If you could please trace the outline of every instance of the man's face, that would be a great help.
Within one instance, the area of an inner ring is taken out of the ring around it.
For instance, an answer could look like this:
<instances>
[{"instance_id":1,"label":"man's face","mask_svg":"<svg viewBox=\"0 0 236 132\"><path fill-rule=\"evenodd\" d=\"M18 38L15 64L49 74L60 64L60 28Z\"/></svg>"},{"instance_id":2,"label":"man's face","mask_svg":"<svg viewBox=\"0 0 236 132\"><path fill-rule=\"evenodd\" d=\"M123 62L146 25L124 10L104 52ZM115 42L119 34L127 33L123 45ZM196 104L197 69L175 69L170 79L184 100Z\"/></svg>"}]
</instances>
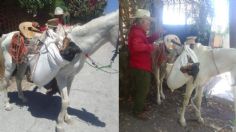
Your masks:
<instances>
[{"instance_id":1,"label":"man's face","mask_svg":"<svg viewBox=\"0 0 236 132\"><path fill-rule=\"evenodd\" d=\"M151 22L149 19L147 19L143 18L141 21L141 25L145 32L146 30L146 32L149 31Z\"/></svg>"}]
</instances>

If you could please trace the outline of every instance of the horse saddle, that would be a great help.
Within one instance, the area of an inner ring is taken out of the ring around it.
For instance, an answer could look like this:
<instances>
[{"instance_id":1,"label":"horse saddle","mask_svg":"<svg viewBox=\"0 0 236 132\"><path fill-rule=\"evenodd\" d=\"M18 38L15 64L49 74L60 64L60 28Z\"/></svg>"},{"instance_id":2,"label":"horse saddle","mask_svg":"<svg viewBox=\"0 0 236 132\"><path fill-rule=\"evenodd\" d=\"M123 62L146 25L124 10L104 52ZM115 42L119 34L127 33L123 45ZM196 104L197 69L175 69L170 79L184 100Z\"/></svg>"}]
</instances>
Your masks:
<instances>
[{"instance_id":1,"label":"horse saddle","mask_svg":"<svg viewBox=\"0 0 236 132\"><path fill-rule=\"evenodd\" d=\"M21 33L24 37L29 39L35 37L36 33L41 33L39 29L39 24L36 22L22 22L21 24L20 22L19 29Z\"/></svg>"}]
</instances>

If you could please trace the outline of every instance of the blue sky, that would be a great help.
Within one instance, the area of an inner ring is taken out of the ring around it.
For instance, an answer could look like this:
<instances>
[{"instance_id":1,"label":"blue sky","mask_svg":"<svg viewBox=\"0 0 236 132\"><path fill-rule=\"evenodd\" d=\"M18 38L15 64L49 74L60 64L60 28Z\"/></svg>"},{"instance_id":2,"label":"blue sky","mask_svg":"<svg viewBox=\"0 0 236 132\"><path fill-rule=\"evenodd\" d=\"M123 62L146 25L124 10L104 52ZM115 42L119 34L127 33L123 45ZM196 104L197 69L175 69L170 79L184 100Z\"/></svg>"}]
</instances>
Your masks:
<instances>
[{"instance_id":1,"label":"blue sky","mask_svg":"<svg viewBox=\"0 0 236 132\"><path fill-rule=\"evenodd\" d=\"M107 0L107 5L104 11L104 13L108 13L116 10L120 7L119 6L118 0Z\"/></svg>"}]
</instances>

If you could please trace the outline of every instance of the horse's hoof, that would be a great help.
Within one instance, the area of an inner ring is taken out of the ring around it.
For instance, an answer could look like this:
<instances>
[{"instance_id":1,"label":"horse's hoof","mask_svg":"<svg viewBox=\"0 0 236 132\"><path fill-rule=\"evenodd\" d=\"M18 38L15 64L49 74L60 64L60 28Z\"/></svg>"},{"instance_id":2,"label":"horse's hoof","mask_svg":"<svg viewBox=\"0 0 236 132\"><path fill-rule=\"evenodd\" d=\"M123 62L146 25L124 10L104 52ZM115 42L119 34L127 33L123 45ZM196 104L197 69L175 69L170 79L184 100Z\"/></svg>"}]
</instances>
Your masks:
<instances>
[{"instance_id":1,"label":"horse's hoof","mask_svg":"<svg viewBox=\"0 0 236 132\"><path fill-rule=\"evenodd\" d=\"M161 105L161 100L157 100L158 105Z\"/></svg>"},{"instance_id":2,"label":"horse's hoof","mask_svg":"<svg viewBox=\"0 0 236 132\"><path fill-rule=\"evenodd\" d=\"M5 110L7 111L11 111L13 108L8 102L5 106Z\"/></svg>"},{"instance_id":3,"label":"horse's hoof","mask_svg":"<svg viewBox=\"0 0 236 132\"><path fill-rule=\"evenodd\" d=\"M70 118L68 118L64 120L65 122L66 123L72 125L73 124L73 120L70 116Z\"/></svg>"},{"instance_id":4,"label":"horse's hoof","mask_svg":"<svg viewBox=\"0 0 236 132\"><path fill-rule=\"evenodd\" d=\"M165 99L166 98L165 95L160 96L163 98L161 99Z\"/></svg>"},{"instance_id":5,"label":"horse's hoof","mask_svg":"<svg viewBox=\"0 0 236 132\"><path fill-rule=\"evenodd\" d=\"M65 132L64 127L60 126L62 125L57 125L56 128L56 132Z\"/></svg>"},{"instance_id":6,"label":"horse's hoof","mask_svg":"<svg viewBox=\"0 0 236 132\"><path fill-rule=\"evenodd\" d=\"M180 119L179 121L181 126L184 127L186 127L186 122L187 121L183 120Z\"/></svg>"},{"instance_id":7,"label":"horse's hoof","mask_svg":"<svg viewBox=\"0 0 236 132\"><path fill-rule=\"evenodd\" d=\"M198 117L198 122L204 124L204 120L201 116L199 119Z\"/></svg>"}]
</instances>

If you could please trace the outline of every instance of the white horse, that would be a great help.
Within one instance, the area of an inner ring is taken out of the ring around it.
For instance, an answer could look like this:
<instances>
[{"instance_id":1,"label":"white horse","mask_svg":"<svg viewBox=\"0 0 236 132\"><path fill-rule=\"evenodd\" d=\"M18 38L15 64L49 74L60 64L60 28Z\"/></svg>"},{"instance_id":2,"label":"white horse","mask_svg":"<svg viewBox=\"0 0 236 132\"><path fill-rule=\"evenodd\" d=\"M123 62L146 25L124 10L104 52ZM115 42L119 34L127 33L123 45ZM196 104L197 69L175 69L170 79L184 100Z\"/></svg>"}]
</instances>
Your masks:
<instances>
[{"instance_id":1,"label":"white horse","mask_svg":"<svg viewBox=\"0 0 236 132\"><path fill-rule=\"evenodd\" d=\"M236 49L228 48L230 49L213 49L209 47L201 45L202 44L196 43L198 44L187 45L191 47L195 54L197 58L200 65L192 65L182 67L183 65L183 56L187 54L188 51L184 49L182 53L177 59L174 63L172 68L168 76L167 81L168 87L173 91L178 88L179 88L185 84L186 84L186 91L184 97L183 106L181 110L180 116L180 120L179 120L182 126L186 126L185 114L186 106L188 105L189 101L189 100L194 89L196 89L196 92L194 97L191 101L194 107L196 116L199 122L203 123L204 121L201 115L201 106L203 90L203 85L212 77L221 73L227 72L231 72L232 77L235 82L236 76L236 58L235 60L236 53ZM199 71L194 77L188 74L183 73L180 69L185 70L190 73L194 73L194 67L196 72L199 67Z\"/></svg>"},{"instance_id":2,"label":"white horse","mask_svg":"<svg viewBox=\"0 0 236 132\"><path fill-rule=\"evenodd\" d=\"M152 54L152 64L153 69L152 71L156 80L157 90L157 102L160 106L162 98L164 101L165 97L162 85L165 78L167 74L166 71L166 63L172 63L175 61L176 57L178 54L177 47L180 47L174 43L182 44L181 43L179 37L173 34L169 34L164 37L164 42L157 41L158 44L159 42L159 50L154 50L154 52Z\"/></svg>"},{"instance_id":3,"label":"white horse","mask_svg":"<svg viewBox=\"0 0 236 132\"><path fill-rule=\"evenodd\" d=\"M40 58L45 52L49 52L50 55L59 53L58 49L55 49L55 43L51 42L45 43L45 48L40 50L40 57L31 57L29 62L31 67L36 64L43 67L36 68L41 69L41 73L40 70L34 73L34 84L41 86L51 81L52 78L55 77L57 82L58 87L60 92L62 107L57 119L56 132L64 132L63 122L71 123L71 119L67 112L67 109L69 105L69 96L71 85L75 75L80 71L83 66L86 59L86 56L90 56L92 54L104 44L107 43L111 43L114 47L117 43L118 37L118 26L119 18L118 11L97 18L81 26L74 26L68 33L68 37L82 52L75 55L73 59L69 61L63 59L59 59L59 68L53 71L53 77L50 72L45 74L44 65L44 60L40 60ZM6 109L10 108L9 100L7 96L7 88L9 85L9 80L12 75L12 72L15 70L16 66L12 61L7 61L12 59L8 52L8 49L11 42L11 33L1 38L1 45L5 61L5 70L3 87L5 90L5 99ZM17 87L19 96L21 99L25 99L21 89L21 82L25 71L20 71L16 77ZM54 60L56 64L52 66L56 66L58 60ZM39 79L44 79L43 81ZM34 70L35 66L33 66ZM50 77L47 76L50 75Z\"/></svg>"}]
</instances>

